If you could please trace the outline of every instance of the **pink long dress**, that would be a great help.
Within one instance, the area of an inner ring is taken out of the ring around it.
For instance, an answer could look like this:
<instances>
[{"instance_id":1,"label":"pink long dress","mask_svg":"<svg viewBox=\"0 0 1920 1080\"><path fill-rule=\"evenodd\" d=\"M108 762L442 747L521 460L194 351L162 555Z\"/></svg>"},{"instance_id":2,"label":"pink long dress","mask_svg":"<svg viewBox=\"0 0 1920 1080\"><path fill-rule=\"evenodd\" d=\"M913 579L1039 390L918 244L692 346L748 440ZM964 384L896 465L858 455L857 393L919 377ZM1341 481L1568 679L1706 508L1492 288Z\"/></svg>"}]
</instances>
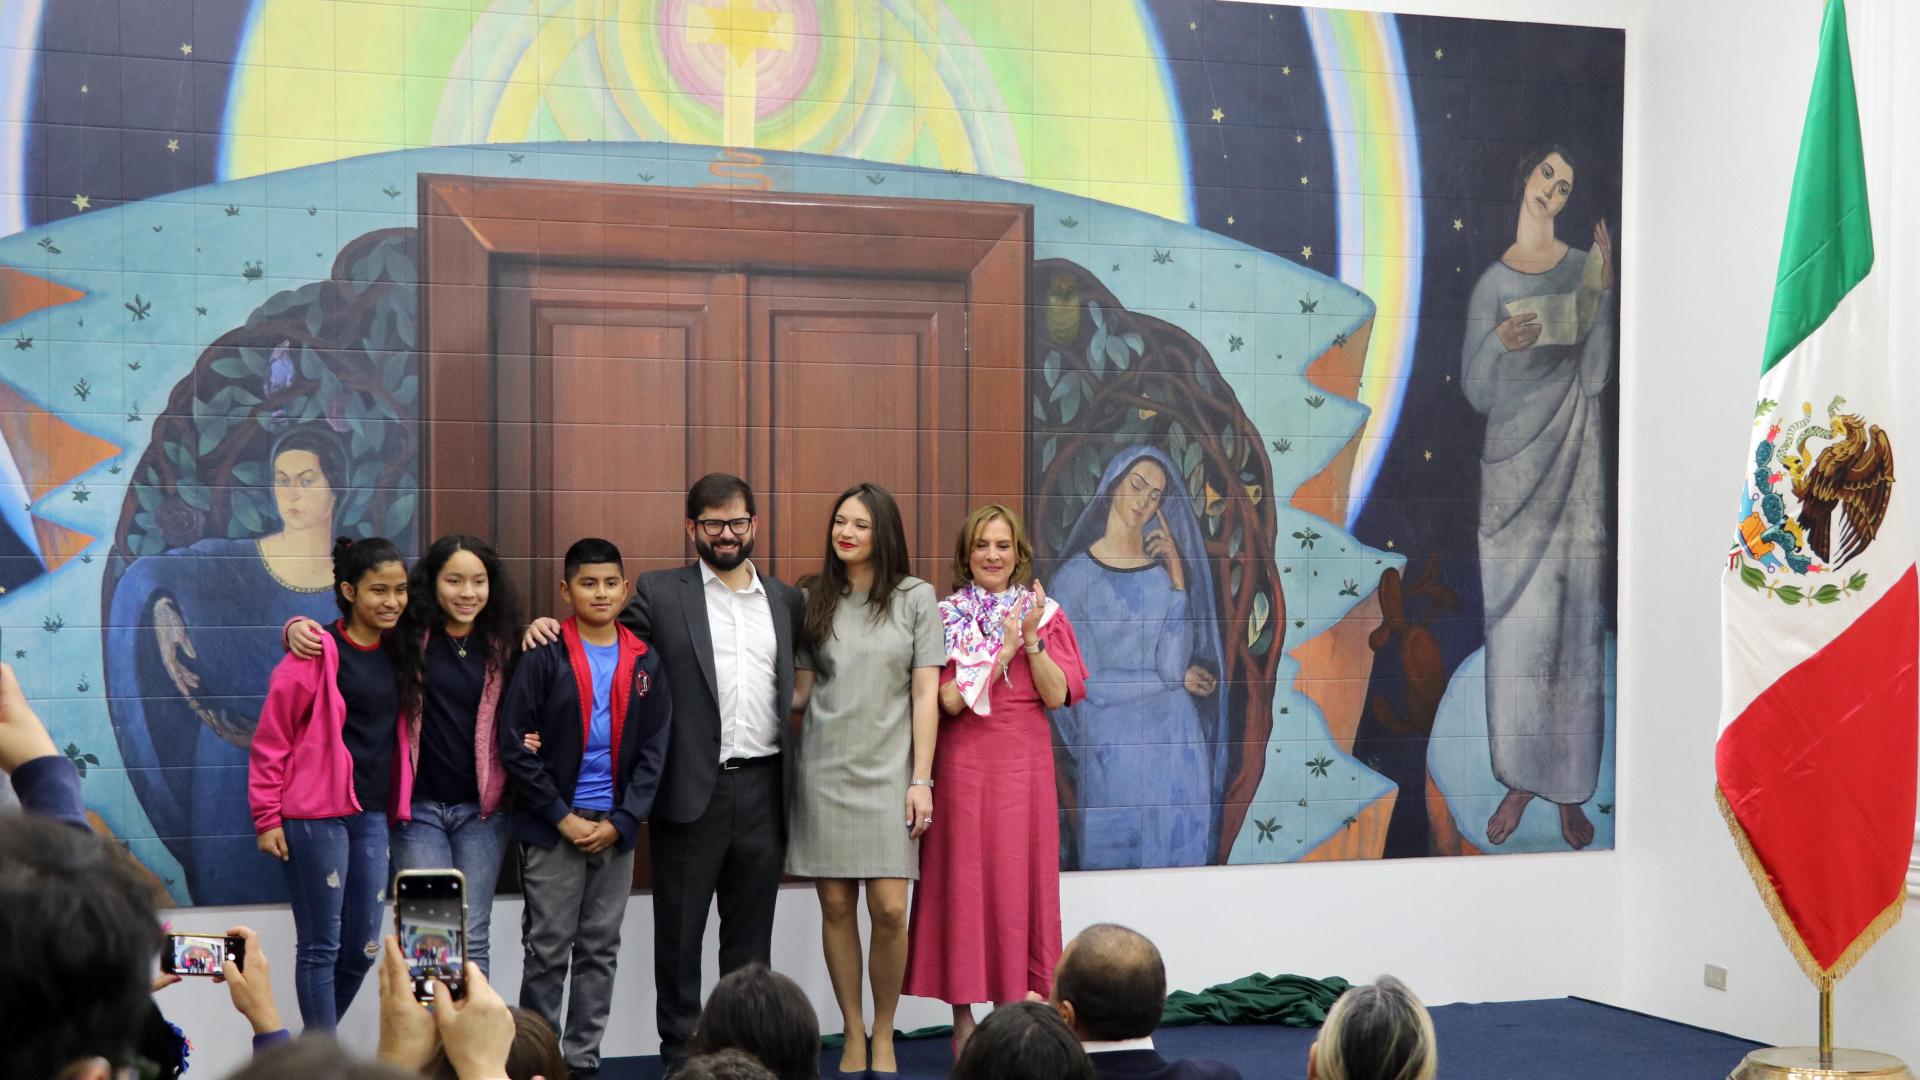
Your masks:
<instances>
[{"instance_id":1,"label":"pink long dress","mask_svg":"<svg viewBox=\"0 0 1920 1080\"><path fill-rule=\"evenodd\" d=\"M1030 990L1046 996L1062 947L1059 895L1059 811L1050 723L1023 653L1016 655L1006 679L993 682L988 717L967 712L942 718L934 764L936 825L921 839L920 876L913 898L904 993L959 1004L1019 1001ZM1061 610L1040 629L1048 654L1066 675L1069 703L1081 700L1087 672L1071 624ZM951 681L954 667L950 661L942 681Z\"/></svg>"}]
</instances>

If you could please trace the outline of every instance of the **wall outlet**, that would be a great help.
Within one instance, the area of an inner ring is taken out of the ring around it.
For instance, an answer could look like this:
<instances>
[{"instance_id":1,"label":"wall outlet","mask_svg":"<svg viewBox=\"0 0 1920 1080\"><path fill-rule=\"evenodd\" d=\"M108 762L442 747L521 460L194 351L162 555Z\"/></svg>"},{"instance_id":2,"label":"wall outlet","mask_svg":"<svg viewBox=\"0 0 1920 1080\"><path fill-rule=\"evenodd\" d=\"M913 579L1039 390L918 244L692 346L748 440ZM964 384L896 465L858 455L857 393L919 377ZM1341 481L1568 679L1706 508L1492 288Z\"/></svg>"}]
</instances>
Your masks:
<instances>
[{"instance_id":1,"label":"wall outlet","mask_svg":"<svg viewBox=\"0 0 1920 1080\"><path fill-rule=\"evenodd\" d=\"M1726 968L1710 963L1705 965L1704 976L1704 985L1712 990L1726 991L1728 972Z\"/></svg>"}]
</instances>

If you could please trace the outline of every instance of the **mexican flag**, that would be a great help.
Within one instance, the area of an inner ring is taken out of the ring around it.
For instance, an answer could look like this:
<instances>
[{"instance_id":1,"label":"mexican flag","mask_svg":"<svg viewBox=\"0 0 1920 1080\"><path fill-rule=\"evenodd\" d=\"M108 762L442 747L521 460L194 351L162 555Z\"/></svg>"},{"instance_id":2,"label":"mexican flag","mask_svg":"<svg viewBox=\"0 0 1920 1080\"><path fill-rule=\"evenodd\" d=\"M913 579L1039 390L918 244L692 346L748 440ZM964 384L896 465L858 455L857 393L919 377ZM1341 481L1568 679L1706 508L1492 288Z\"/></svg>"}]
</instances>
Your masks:
<instances>
[{"instance_id":1,"label":"mexican flag","mask_svg":"<svg viewBox=\"0 0 1920 1080\"><path fill-rule=\"evenodd\" d=\"M1723 583L1723 715L1716 756L1719 803L1764 900L1804 971L1822 989L1841 977L1901 914L1915 823L1917 665L1920 642L1914 559L1894 457L1910 444L1895 412L1881 286L1876 278L1864 163L1842 0L1829 0L1794 179L1742 481L1739 514Z\"/></svg>"}]
</instances>

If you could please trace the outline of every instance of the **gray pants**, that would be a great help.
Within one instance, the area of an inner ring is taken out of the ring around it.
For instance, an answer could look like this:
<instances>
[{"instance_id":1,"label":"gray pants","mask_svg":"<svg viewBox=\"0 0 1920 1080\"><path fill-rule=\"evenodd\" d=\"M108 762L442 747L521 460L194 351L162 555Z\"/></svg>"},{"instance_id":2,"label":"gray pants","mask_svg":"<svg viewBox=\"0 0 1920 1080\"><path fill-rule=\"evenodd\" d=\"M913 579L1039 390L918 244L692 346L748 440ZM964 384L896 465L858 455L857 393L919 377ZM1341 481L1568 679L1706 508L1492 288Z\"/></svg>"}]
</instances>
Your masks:
<instances>
[{"instance_id":1,"label":"gray pants","mask_svg":"<svg viewBox=\"0 0 1920 1080\"><path fill-rule=\"evenodd\" d=\"M597 1070L600 1064L600 1045L610 1011L622 922L632 886L634 852L619 854L612 847L589 857L563 839L552 850L523 843L519 845L524 896L523 932L524 960L519 1006L540 1015L562 1035L562 1051L570 1071ZM569 987L569 958L571 962L570 994L564 1028L560 1016L563 994ZM593 822L605 819L606 813L575 809L574 813Z\"/></svg>"}]
</instances>

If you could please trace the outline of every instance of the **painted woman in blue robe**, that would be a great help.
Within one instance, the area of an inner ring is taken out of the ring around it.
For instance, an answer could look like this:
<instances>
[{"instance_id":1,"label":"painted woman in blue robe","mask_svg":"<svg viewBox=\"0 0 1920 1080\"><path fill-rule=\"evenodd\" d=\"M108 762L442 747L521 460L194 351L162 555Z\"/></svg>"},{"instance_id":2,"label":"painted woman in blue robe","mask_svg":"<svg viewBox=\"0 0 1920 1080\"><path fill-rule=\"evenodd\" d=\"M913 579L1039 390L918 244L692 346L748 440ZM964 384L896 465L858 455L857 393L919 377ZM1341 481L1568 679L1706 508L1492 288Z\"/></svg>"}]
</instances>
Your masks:
<instances>
[{"instance_id":1,"label":"painted woman in blue robe","mask_svg":"<svg viewBox=\"0 0 1920 1080\"><path fill-rule=\"evenodd\" d=\"M1071 530L1063 550L1067 557L1047 585L1051 594L1073 613L1089 674L1085 699L1053 713L1058 733L1070 761L1079 810L1073 816L1073 846L1081 870L1192 865L1211 863L1217 851L1221 800L1226 782L1225 695L1217 692L1223 654L1214 590L1200 523L1172 461L1157 449L1134 446L1108 464L1096 497Z\"/></svg>"},{"instance_id":2,"label":"painted woman in blue robe","mask_svg":"<svg viewBox=\"0 0 1920 1080\"><path fill-rule=\"evenodd\" d=\"M346 482L344 454L330 429L296 428L276 441L270 455L274 502L282 527L253 539L212 538L133 561L114 588L105 635L105 663L110 711L132 785L156 833L181 865L189 901L195 904L253 903L285 899L283 876L258 857L247 799L248 749L272 670L281 658L280 627L293 616L326 621L335 616L330 557L336 507Z\"/></svg>"}]
</instances>

